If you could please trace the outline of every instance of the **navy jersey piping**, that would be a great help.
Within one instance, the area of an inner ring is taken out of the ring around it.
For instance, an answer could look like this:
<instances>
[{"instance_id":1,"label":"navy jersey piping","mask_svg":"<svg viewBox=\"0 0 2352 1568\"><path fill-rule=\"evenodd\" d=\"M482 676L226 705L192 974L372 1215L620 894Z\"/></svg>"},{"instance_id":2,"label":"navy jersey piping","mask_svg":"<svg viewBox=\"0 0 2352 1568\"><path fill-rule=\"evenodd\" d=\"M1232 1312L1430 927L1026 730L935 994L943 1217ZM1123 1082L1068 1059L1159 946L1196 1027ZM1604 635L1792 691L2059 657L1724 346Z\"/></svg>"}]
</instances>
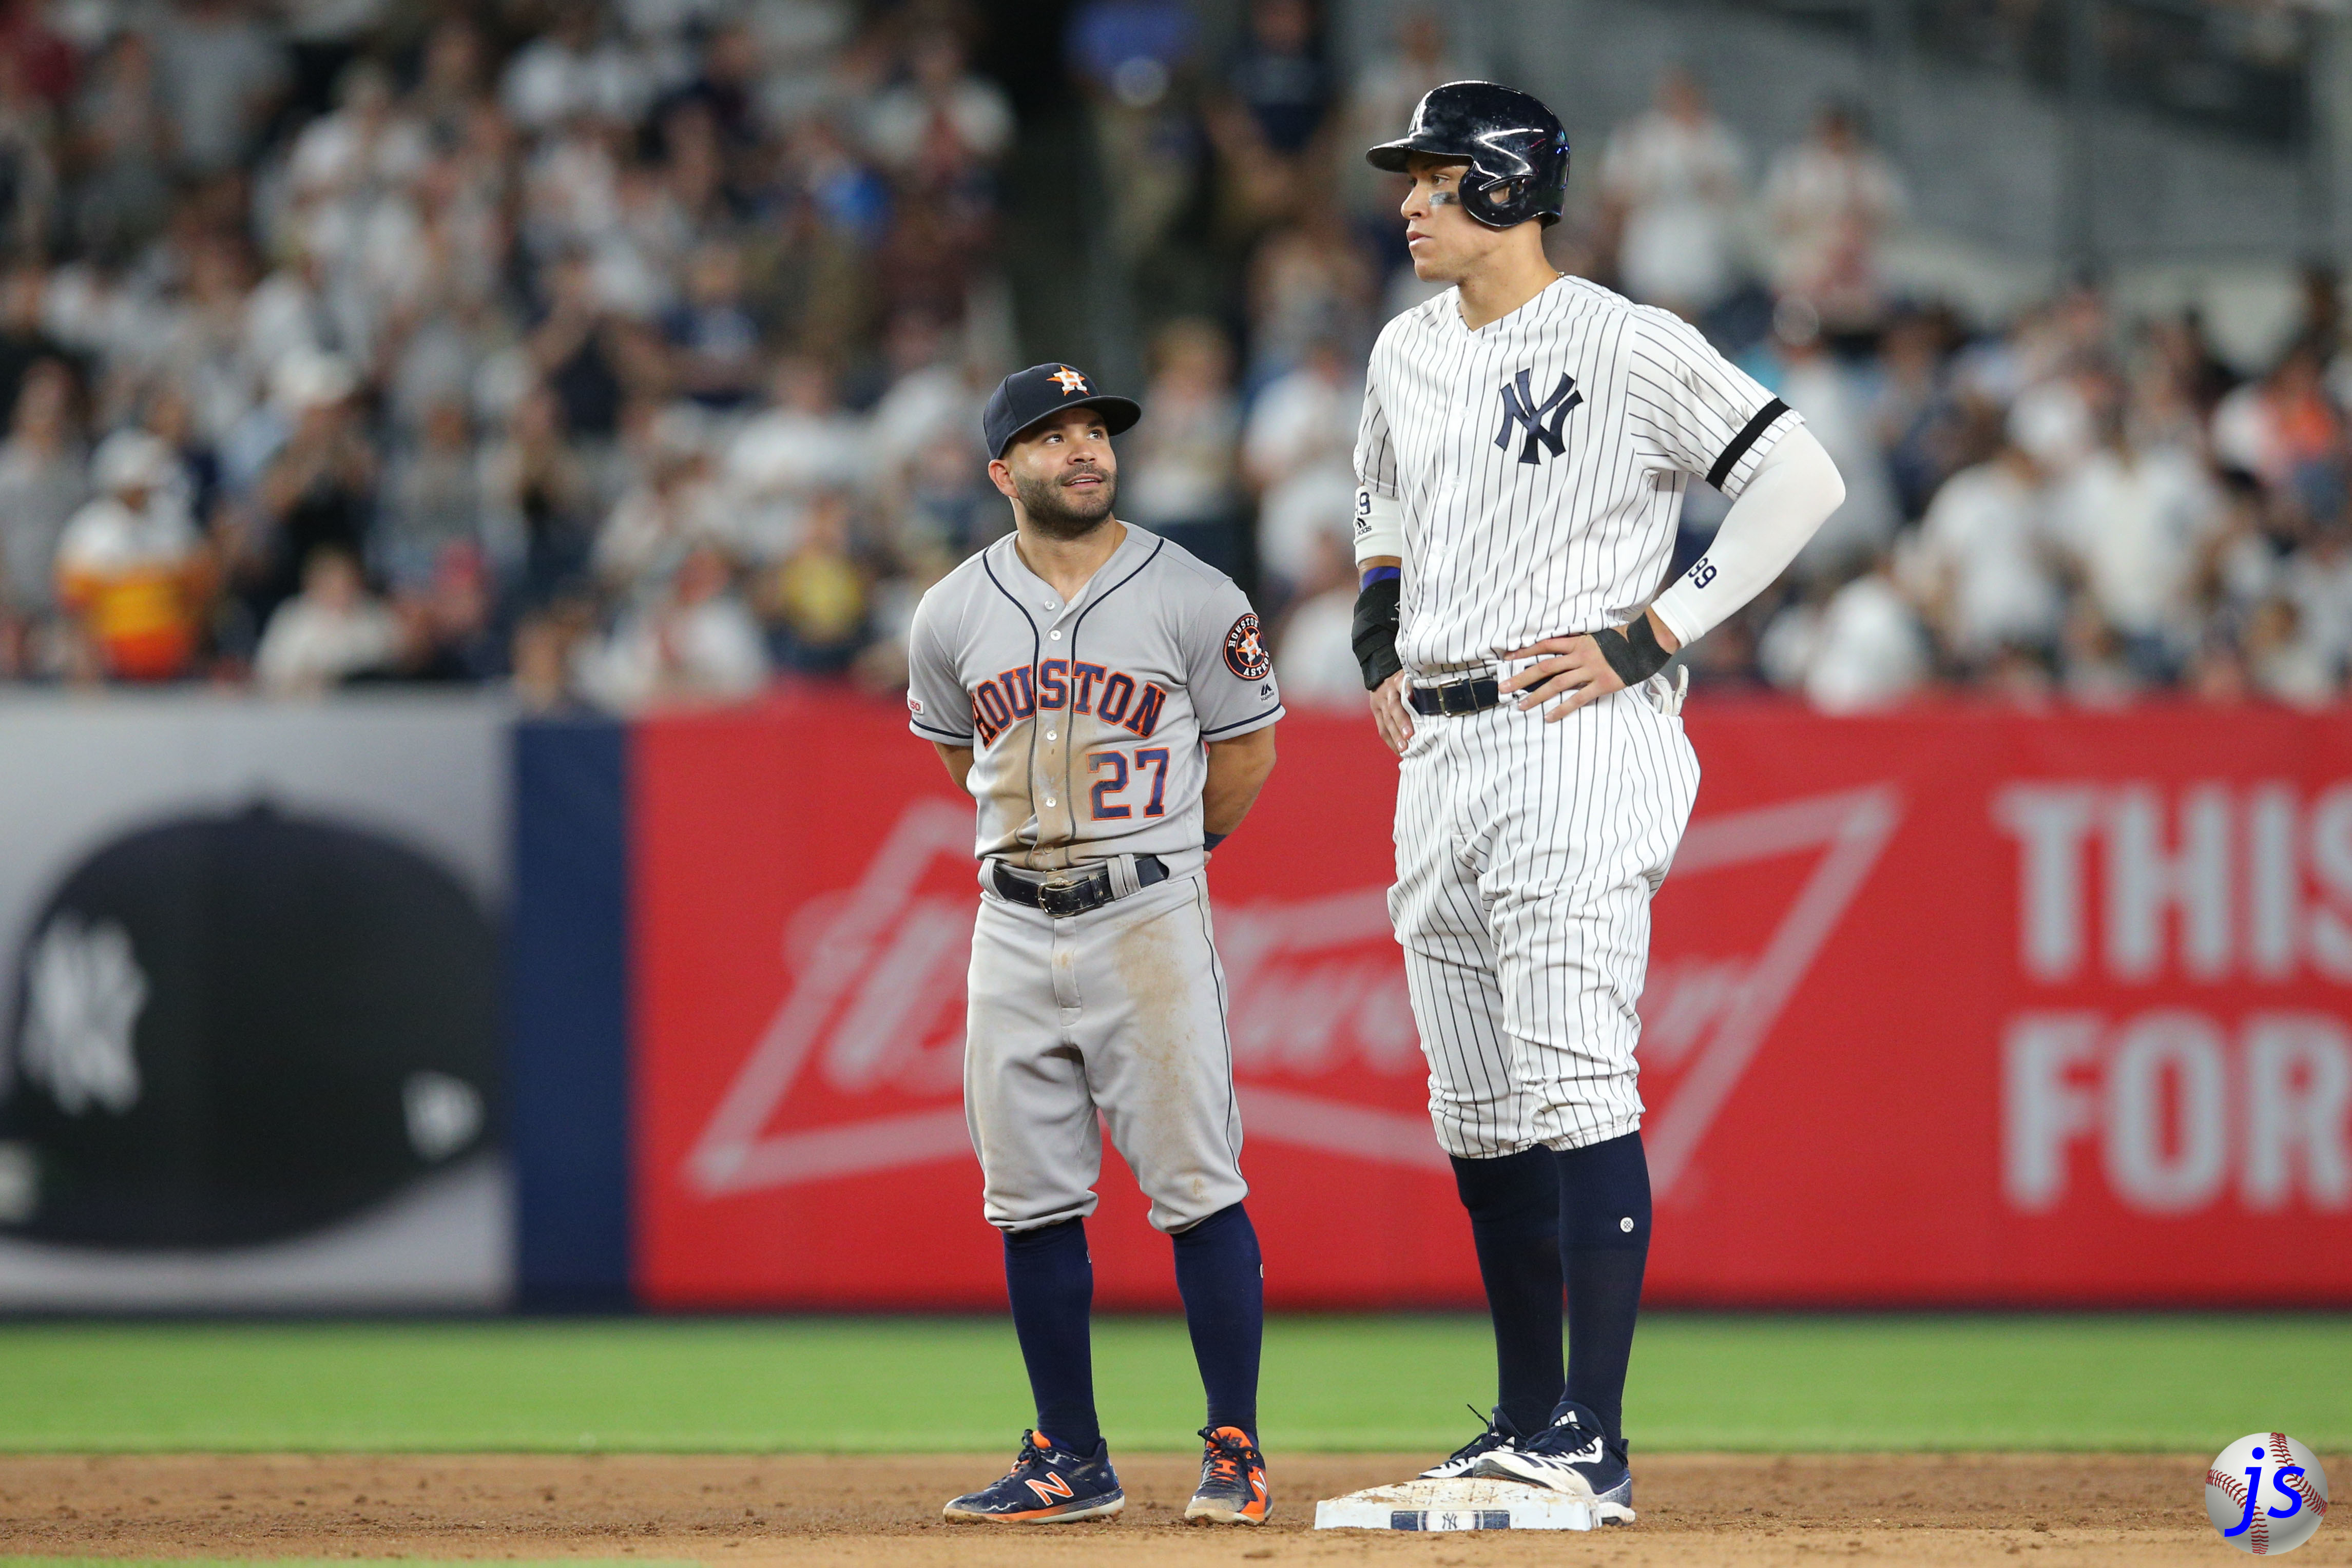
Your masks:
<instances>
[{"instance_id":1,"label":"navy jersey piping","mask_svg":"<svg viewBox=\"0 0 2352 1568\"><path fill-rule=\"evenodd\" d=\"M1155 560L1167 543L1166 538L1158 538L1150 555L1125 578L1120 580L1086 607L1072 626L1070 658L1075 664L1076 661L1078 637L1085 620L1109 597L1137 577Z\"/></svg>"},{"instance_id":2,"label":"navy jersey piping","mask_svg":"<svg viewBox=\"0 0 2352 1568\"><path fill-rule=\"evenodd\" d=\"M1286 708L1280 703L1271 714L1261 713L1249 716L1224 726L1200 729L1199 733L1204 741L1212 737L1253 724L1262 724L1286 716Z\"/></svg>"},{"instance_id":3,"label":"navy jersey piping","mask_svg":"<svg viewBox=\"0 0 2352 1568\"><path fill-rule=\"evenodd\" d=\"M1033 644L1032 667L1033 673L1042 655L1042 644L1034 621L1020 600L997 578L984 552L978 557L983 570L998 591L1013 604L1031 630ZM1043 837L1043 823L1036 811L1034 797L1034 788L1035 753L1039 727L1033 713L1030 724L1028 770L1033 797L1031 821L1036 824L1036 836L1027 847L1033 855L1039 847L1036 840Z\"/></svg>"}]
</instances>

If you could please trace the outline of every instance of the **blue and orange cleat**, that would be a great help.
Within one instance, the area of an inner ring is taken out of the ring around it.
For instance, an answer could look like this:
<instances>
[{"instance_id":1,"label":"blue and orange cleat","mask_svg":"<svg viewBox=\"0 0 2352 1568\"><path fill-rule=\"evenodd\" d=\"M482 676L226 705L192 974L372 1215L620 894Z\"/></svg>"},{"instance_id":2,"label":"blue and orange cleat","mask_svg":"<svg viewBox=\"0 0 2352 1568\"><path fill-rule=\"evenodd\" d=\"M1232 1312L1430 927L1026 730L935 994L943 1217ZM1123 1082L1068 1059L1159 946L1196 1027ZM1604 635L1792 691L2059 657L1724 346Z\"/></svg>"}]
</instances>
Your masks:
<instances>
[{"instance_id":1,"label":"blue and orange cleat","mask_svg":"<svg viewBox=\"0 0 2352 1568\"><path fill-rule=\"evenodd\" d=\"M1201 1482L1185 1510L1185 1520L1219 1523L1264 1524L1271 1509L1264 1458L1246 1433L1233 1426L1202 1429L1205 1445Z\"/></svg>"},{"instance_id":2,"label":"blue and orange cleat","mask_svg":"<svg viewBox=\"0 0 2352 1568\"><path fill-rule=\"evenodd\" d=\"M1057 1523L1115 1516L1124 1508L1124 1493L1108 1457L1107 1440L1098 1440L1091 1455L1082 1455L1055 1447L1046 1433L1028 1431L1013 1469L992 1486L950 1500L942 1511L945 1520L1024 1523Z\"/></svg>"}]
</instances>

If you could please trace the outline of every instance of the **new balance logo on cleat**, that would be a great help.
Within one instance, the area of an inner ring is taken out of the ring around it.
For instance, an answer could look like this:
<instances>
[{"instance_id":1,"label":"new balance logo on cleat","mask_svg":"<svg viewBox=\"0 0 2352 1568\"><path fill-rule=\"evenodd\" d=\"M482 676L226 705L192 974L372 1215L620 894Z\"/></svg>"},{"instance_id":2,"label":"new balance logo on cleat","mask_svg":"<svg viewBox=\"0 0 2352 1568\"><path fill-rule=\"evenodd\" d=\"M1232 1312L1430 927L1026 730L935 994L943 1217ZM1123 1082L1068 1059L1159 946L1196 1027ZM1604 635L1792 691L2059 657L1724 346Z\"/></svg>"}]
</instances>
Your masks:
<instances>
[{"instance_id":1,"label":"new balance logo on cleat","mask_svg":"<svg viewBox=\"0 0 2352 1568\"><path fill-rule=\"evenodd\" d=\"M1204 1448L1201 1482L1184 1512L1187 1521L1263 1525L1271 1509L1264 1458L1244 1431L1232 1426L1202 1429Z\"/></svg>"},{"instance_id":2,"label":"new balance logo on cleat","mask_svg":"<svg viewBox=\"0 0 2352 1568\"><path fill-rule=\"evenodd\" d=\"M1492 1452L1515 1447L1520 1436L1498 1406L1491 1413L1486 1428L1443 1461L1419 1474L1420 1479L1451 1479L1469 1477L1479 1461Z\"/></svg>"},{"instance_id":3,"label":"new balance logo on cleat","mask_svg":"<svg viewBox=\"0 0 2352 1568\"><path fill-rule=\"evenodd\" d=\"M1056 1523L1114 1516L1124 1508L1123 1491L1108 1455L1107 1441L1098 1441L1091 1454L1082 1455L1055 1447L1044 1433L1029 1432L1011 1472L986 1489L951 1500L942 1511L948 1521L1019 1523Z\"/></svg>"},{"instance_id":4,"label":"new balance logo on cleat","mask_svg":"<svg viewBox=\"0 0 2352 1568\"><path fill-rule=\"evenodd\" d=\"M1603 1524L1631 1524L1635 1517L1632 1505L1633 1489L1625 1443L1606 1440L1589 1409L1565 1402L1549 1427L1512 1446L1496 1448L1477 1459L1468 1473L1474 1478L1517 1480L1592 1503L1597 1519Z\"/></svg>"}]
</instances>

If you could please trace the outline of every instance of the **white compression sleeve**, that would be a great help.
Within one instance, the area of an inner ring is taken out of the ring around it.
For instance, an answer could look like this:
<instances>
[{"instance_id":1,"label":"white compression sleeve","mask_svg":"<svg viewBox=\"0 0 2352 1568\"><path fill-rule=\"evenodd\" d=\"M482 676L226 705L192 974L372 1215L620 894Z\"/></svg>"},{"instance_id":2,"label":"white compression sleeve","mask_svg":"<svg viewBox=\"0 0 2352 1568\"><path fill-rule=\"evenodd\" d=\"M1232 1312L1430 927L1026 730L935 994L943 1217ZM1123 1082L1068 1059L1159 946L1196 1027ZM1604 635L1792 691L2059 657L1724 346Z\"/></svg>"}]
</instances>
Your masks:
<instances>
[{"instance_id":1,"label":"white compression sleeve","mask_svg":"<svg viewBox=\"0 0 2352 1568\"><path fill-rule=\"evenodd\" d=\"M1811 432L1801 424L1790 429L1766 455L1723 520L1709 548L1693 566L1650 606L1683 646L1686 646L1753 599L1774 580L1844 498L1844 486L1832 459Z\"/></svg>"}]
</instances>

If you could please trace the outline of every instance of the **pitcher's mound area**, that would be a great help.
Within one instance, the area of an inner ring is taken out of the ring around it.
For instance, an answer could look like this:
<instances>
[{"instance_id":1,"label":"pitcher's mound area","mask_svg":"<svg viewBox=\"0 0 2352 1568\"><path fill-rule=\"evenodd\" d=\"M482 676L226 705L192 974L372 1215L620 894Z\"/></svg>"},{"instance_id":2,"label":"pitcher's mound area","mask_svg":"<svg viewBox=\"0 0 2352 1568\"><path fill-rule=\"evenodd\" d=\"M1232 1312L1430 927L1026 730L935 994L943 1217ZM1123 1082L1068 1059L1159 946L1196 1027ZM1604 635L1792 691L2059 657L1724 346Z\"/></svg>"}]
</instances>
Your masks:
<instances>
[{"instance_id":1,"label":"pitcher's mound area","mask_svg":"<svg viewBox=\"0 0 2352 1568\"><path fill-rule=\"evenodd\" d=\"M629 1558L730 1565L789 1561L876 1568L1017 1568L1110 1562L1155 1568L1260 1562L1345 1564L1372 1561L1444 1563L1817 1564L1826 1559L1921 1564L2217 1564L2232 1559L2202 1518L2203 1456L1636 1456L1638 1525L1581 1534L1493 1532L1426 1535L1310 1530L1316 1500L1404 1479L1427 1456L1300 1456L1272 1454L1276 1514L1264 1529L1185 1527L1180 1515L1198 1469L1188 1456L1132 1454L1118 1460L1130 1501L1118 1521L1053 1527L950 1526L938 1517L943 1500L1000 1475L1011 1457L135 1456L0 1458L0 1552L35 1556L185 1557ZM2300 1565L2352 1563L2352 1530L2324 1531L2296 1556Z\"/></svg>"}]
</instances>

